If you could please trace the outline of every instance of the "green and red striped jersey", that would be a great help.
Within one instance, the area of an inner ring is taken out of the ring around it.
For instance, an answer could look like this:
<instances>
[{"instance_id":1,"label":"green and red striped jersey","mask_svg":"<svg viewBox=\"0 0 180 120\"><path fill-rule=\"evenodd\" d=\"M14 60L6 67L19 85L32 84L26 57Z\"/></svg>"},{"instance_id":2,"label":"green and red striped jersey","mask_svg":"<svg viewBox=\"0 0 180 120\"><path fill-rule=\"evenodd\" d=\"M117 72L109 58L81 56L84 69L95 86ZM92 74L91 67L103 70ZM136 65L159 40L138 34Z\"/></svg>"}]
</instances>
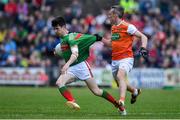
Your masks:
<instances>
[{"instance_id":1,"label":"green and red striped jersey","mask_svg":"<svg viewBox=\"0 0 180 120\"><path fill-rule=\"evenodd\" d=\"M72 64L71 65L71 66L79 63L86 60L89 56L89 49L92 44L96 42L96 37L92 35L77 33L70 33L66 35L61 38L61 44L62 56L65 60L67 62L69 60L72 53L70 47L75 46L73 45L77 45L78 46L79 54L79 55L76 61Z\"/></svg>"}]
</instances>

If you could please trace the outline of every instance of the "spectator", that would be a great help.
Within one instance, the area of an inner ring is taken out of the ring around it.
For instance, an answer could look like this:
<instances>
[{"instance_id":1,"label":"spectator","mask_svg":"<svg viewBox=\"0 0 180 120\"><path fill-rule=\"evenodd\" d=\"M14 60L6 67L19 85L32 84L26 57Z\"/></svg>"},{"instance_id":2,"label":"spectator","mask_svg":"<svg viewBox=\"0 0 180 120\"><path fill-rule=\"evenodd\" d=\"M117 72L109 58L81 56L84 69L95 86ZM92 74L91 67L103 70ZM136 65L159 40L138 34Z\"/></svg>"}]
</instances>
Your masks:
<instances>
[{"instance_id":1,"label":"spectator","mask_svg":"<svg viewBox=\"0 0 180 120\"><path fill-rule=\"evenodd\" d=\"M82 6L80 2L78 1L80 0L73 0L72 5L71 3L71 8L73 17L78 18L80 18L82 13Z\"/></svg>"},{"instance_id":2,"label":"spectator","mask_svg":"<svg viewBox=\"0 0 180 120\"><path fill-rule=\"evenodd\" d=\"M17 14L17 4L13 1L15 0L9 0L9 3L6 4L4 10L5 8L5 12L9 15L11 15L9 16L13 15Z\"/></svg>"},{"instance_id":3,"label":"spectator","mask_svg":"<svg viewBox=\"0 0 180 120\"><path fill-rule=\"evenodd\" d=\"M60 14L64 15L67 23L67 27L70 28L71 32L92 33L105 33L104 36L109 36L110 32L109 29L111 26L107 24L106 17L107 19L107 15L106 11L100 8L101 12L92 13L84 9L86 3L82 0L72 0L72 2L66 1L69 4L65 5L55 4L60 2L59 1L51 0L46 1L44 0L0 0L0 20L2 24L0 26L0 66L16 66L20 67L37 66L54 66L57 62L60 66L63 64L63 60L58 60L53 56L53 49L55 45L59 43L60 40L54 37L53 38L54 33L51 28L51 21L55 15ZM179 43L180 35L180 16L179 7L176 3L176 1L162 0L138 0L138 5L135 0L119 0L120 4L124 5L128 12L137 12L134 14L129 16L129 21L134 24L149 37L148 45L149 43L150 57L148 65L144 60L140 58L137 52L139 44L135 39L133 50L134 49L136 59L135 62L136 67L153 67L164 68L173 67L180 68L180 52L179 54L180 48ZM97 67L101 67L105 66L110 63L109 54L112 51L105 47L100 43L99 43L93 47L91 51L92 55L90 59L92 66ZM51 63L47 61L52 61ZM103 61L99 62L98 60Z\"/></svg>"}]
</instances>

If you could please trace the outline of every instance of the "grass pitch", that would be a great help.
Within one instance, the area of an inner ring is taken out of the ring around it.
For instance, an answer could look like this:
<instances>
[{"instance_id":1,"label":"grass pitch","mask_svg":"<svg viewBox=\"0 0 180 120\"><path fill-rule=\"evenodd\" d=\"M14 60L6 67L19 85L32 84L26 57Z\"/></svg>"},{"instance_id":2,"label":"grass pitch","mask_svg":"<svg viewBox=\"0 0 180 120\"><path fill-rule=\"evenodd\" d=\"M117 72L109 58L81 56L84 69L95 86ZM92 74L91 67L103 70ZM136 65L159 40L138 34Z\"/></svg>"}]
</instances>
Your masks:
<instances>
[{"instance_id":1,"label":"grass pitch","mask_svg":"<svg viewBox=\"0 0 180 120\"><path fill-rule=\"evenodd\" d=\"M120 116L116 108L108 102L102 98L94 96L87 88L70 88L77 102L81 106L81 110L77 111L72 110L65 106L65 100L60 94L57 88L45 88L23 87L0 87L0 119L59 119L115 119L124 118L122 119L131 118L139 119L141 118L152 119L154 118L159 119L163 118L164 119L176 118L176 119L180 118L180 89L172 90L165 90L155 89L143 90L141 95L140 95L136 104L130 105L130 94L127 94L126 106L128 114L127 116ZM118 89L105 89L110 93L118 99Z\"/></svg>"}]
</instances>

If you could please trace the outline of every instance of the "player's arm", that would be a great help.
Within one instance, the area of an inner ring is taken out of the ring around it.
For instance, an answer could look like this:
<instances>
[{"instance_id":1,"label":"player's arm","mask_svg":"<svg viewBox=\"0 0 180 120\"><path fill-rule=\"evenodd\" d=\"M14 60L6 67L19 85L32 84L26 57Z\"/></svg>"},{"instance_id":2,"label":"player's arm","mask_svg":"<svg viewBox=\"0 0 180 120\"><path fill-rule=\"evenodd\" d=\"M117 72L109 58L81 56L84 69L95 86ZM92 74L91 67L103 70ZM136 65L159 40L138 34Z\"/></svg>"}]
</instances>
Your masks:
<instances>
[{"instance_id":1,"label":"player's arm","mask_svg":"<svg viewBox=\"0 0 180 120\"><path fill-rule=\"evenodd\" d=\"M137 30L134 34L135 36L141 39L142 45L141 47L145 48L146 50L147 46L147 40L148 40L146 36L144 34Z\"/></svg>"},{"instance_id":2,"label":"player's arm","mask_svg":"<svg viewBox=\"0 0 180 120\"><path fill-rule=\"evenodd\" d=\"M147 47L147 37L137 29L134 25L130 24L128 27L128 28L127 32L131 35L133 35L139 38L140 38L140 39L142 43L142 45L140 49L140 55L142 55L146 60L148 57L148 50L146 49Z\"/></svg>"},{"instance_id":3,"label":"player's arm","mask_svg":"<svg viewBox=\"0 0 180 120\"><path fill-rule=\"evenodd\" d=\"M65 72L66 72L70 65L76 61L79 55L78 52L78 46L76 45L72 46L71 45L71 50L72 54L71 54L70 58L63 67L61 71L63 75Z\"/></svg>"},{"instance_id":4,"label":"player's arm","mask_svg":"<svg viewBox=\"0 0 180 120\"><path fill-rule=\"evenodd\" d=\"M71 51L72 53L70 58L66 64L69 65L69 66L77 60L79 54L78 53L78 47L79 46L75 45L71 47Z\"/></svg>"},{"instance_id":5,"label":"player's arm","mask_svg":"<svg viewBox=\"0 0 180 120\"><path fill-rule=\"evenodd\" d=\"M135 36L141 39L142 45L140 49L140 55L141 55L146 59L148 59L148 54L147 45L147 41L148 39L147 38L144 34L137 30L134 34Z\"/></svg>"},{"instance_id":6,"label":"player's arm","mask_svg":"<svg viewBox=\"0 0 180 120\"><path fill-rule=\"evenodd\" d=\"M105 37L104 35L103 37L98 34L94 34L96 37L96 41L101 41L105 46L110 47L111 47L111 36L106 37L108 36Z\"/></svg>"}]
</instances>

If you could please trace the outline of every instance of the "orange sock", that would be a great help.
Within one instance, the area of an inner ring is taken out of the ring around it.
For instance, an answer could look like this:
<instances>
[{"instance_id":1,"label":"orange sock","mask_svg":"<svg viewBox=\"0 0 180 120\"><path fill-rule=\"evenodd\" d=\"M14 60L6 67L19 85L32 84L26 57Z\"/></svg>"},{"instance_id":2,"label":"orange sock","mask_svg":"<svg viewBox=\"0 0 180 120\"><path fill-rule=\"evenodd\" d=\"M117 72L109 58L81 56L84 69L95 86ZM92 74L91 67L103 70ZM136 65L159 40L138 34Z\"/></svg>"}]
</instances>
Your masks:
<instances>
[{"instance_id":1,"label":"orange sock","mask_svg":"<svg viewBox=\"0 0 180 120\"><path fill-rule=\"evenodd\" d=\"M123 101L125 101L125 97L120 97L119 101L125 102Z\"/></svg>"}]
</instances>

